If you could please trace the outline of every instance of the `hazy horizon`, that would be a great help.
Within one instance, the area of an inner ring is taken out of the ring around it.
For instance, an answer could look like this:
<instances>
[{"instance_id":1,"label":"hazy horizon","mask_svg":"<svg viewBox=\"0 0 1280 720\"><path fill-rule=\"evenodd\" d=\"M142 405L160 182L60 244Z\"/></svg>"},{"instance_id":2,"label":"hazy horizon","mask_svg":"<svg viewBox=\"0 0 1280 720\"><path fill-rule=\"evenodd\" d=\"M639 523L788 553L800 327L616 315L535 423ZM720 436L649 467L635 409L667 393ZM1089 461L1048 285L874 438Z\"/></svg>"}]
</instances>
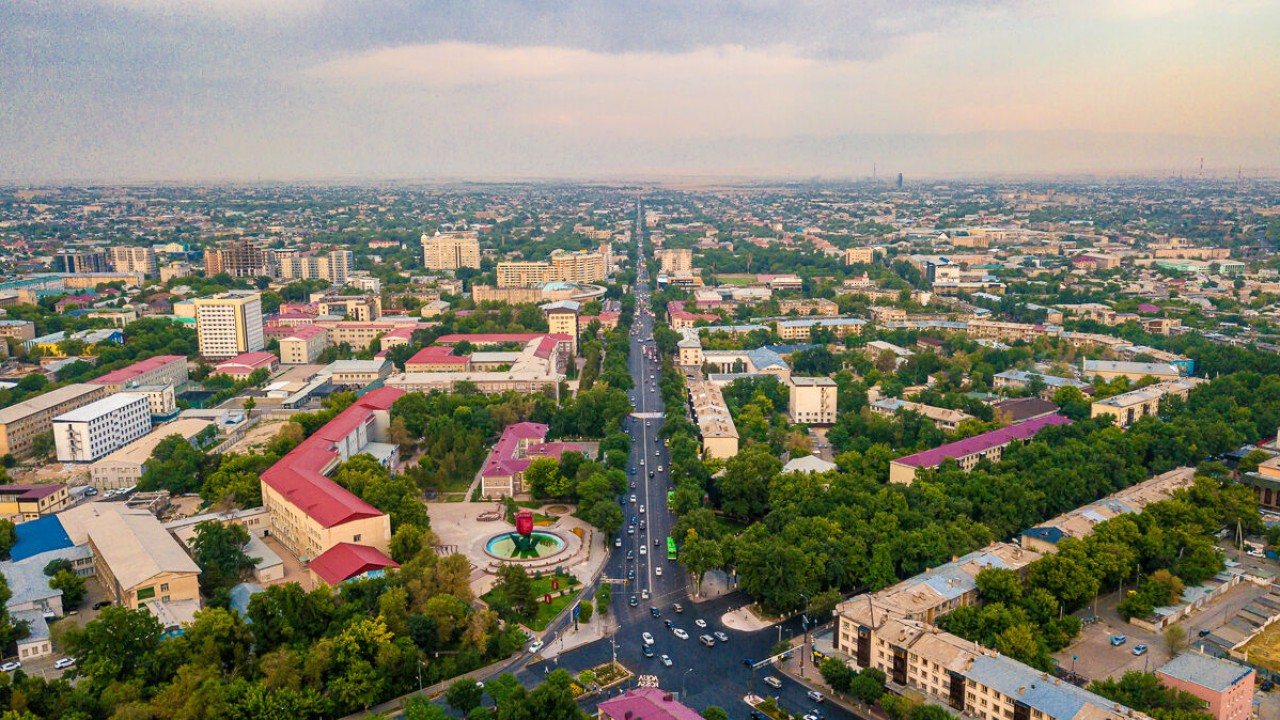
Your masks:
<instances>
[{"instance_id":1,"label":"hazy horizon","mask_svg":"<svg viewBox=\"0 0 1280 720\"><path fill-rule=\"evenodd\" d=\"M0 6L0 87L8 107L0 116L0 182L191 182L381 180L642 180L646 178L704 178L860 180L870 176L944 179L1202 176L1280 177L1280 43L1280 4L1248 0L1223 5L1195 0L1082 0L1064 7L1041 0L895 0L707 3L569 2L546 8L514 0L419 4L389 0L370 13L347 1L277 0L263 8L251 0L72 0Z\"/></svg>"}]
</instances>

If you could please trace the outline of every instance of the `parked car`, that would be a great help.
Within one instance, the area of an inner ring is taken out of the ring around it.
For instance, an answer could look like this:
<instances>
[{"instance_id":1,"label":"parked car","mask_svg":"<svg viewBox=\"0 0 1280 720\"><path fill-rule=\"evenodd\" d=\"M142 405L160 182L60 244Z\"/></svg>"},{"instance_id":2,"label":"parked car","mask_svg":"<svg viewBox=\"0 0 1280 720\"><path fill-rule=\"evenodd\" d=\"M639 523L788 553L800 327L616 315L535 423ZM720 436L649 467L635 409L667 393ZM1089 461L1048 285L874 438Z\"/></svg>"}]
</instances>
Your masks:
<instances>
[{"instance_id":1,"label":"parked car","mask_svg":"<svg viewBox=\"0 0 1280 720\"><path fill-rule=\"evenodd\" d=\"M543 648L544 644L542 641L536 641L531 644L528 649L531 654L535 654Z\"/></svg>"},{"instance_id":2,"label":"parked car","mask_svg":"<svg viewBox=\"0 0 1280 720\"><path fill-rule=\"evenodd\" d=\"M681 604L676 602L673 606L674 611L677 613L681 613L683 612L683 608Z\"/></svg>"},{"instance_id":3,"label":"parked car","mask_svg":"<svg viewBox=\"0 0 1280 720\"><path fill-rule=\"evenodd\" d=\"M644 657L648 658L652 658L656 655L651 645L644 645L642 650Z\"/></svg>"},{"instance_id":4,"label":"parked car","mask_svg":"<svg viewBox=\"0 0 1280 720\"><path fill-rule=\"evenodd\" d=\"M1110 636L1110 644L1113 646L1120 646L1127 642L1127 636L1121 634Z\"/></svg>"},{"instance_id":5,"label":"parked car","mask_svg":"<svg viewBox=\"0 0 1280 720\"><path fill-rule=\"evenodd\" d=\"M0 666L0 672L12 672L22 667L21 663L17 661L9 661Z\"/></svg>"},{"instance_id":6,"label":"parked car","mask_svg":"<svg viewBox=\"0 0 1280 720\"><path fill-rule=\"evenodd\" d=\"M822 693L816 690L810 690L805 694L809 699L814 701L820 703L824 701L824 697Z\"/></svg>"},{"instance_id":7,"label":"parked car","mask_svg":"<svg viewBox=\"0 0 1280 720\"><path fill-rule=\"evenodd\" d=\"M669 656L665 654L660 656L660 660L663 665L667 667L672 667L673 663Z\"/></svg>"},{"instance_id":8,"label":"parked car","mask_svg":"<svg viewBox=\"0 0 1280 720\"><path fill-rule=\"evenodd\" d=\"M654 643L654 639L652 635L647 631L642 633L642 640L645 645L651 645Z\"/></svg>"},{"instance_id":9,"label":"parked car","mask_svg":"<svg viewBox=\"0 0 1280 720\"><path fill-rule=\"evenodd\" d=\"M1146 654L1148 650L1148 646L1144 644L1140 644L1135 646L1131 652L1136 656L1140 656Z\"/></svg>"},{"instance_id":10,"label":"parked car","mask_svg":"<svg viewBox=\"0 0 1280 720\"><path fill-rule=\"evenodd\" d=\"M699 618L694 621L695 625L701 628L706 629L707 625L704 619Z\"/></svg>"},{"instance_id":11,"label":"parked car","mask_svg":"<svg viewBox=\"0 0 1280 720\"><path fill-rule=\"evenodd\" d=\"M700 643L709 648L715 646L715 641L710 635L704 634L698 637Z\"/></svg>"},{"instance_id":12,"label":"parked car","mask_svg":"<svg viewBox=\"0 0 1280 720\"><path fill-rule=\"evenodd\" d=\"M75 664L75 658L67 658L65 657L58 660L53 664L56 669L64 669L70 667Z\"/></svg>"},{"instance_id":13,"label":"parked car","mask_svg":"<svg viewBox=\"0 0 1280 720\"><path fill-rule=\"evenodd\" d=\"M112 602L108 600L103 600L95 603L92 605L93 610L99 610L112 604Z\"/></svg>"},{"instance_id":14,"label":"parked car","mask_svg":"<svg viewBox=\"0 0 1280 720\"><path fill-rule=\"evenodd\" d=\"M720 642L727 642L729 638L727 634L721 631L714 631L713 636Z\"/></svg>"}]
</instances>

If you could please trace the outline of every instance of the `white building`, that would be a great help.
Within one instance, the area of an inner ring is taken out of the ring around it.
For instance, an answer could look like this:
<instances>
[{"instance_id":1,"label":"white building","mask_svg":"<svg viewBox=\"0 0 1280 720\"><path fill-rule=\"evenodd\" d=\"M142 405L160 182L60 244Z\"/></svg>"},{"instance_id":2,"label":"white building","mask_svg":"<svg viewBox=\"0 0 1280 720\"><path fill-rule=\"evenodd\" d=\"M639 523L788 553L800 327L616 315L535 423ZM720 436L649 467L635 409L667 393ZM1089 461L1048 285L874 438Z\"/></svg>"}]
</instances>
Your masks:
<instances>
[{"instance_id":1,"label":"white building","mask_svg":"<svg viewBox=\"0 0 1280 720\"><path fill-rule=\"evenodd\" d=\"M221 295L194 299L194 304L200 354L207 358L227 358L250 352L262 350L265 346L261 305L261 296L255 292L232 292Z\"/></svg>"},{"instance_id":2,"label":"white building","mask_svg":"<svg viewBox=\"0 0 1280 720\"><path fill-rule=\"evenodd\" d=\"M145 435L151 430L151 418L150 401L147 395L135 393L119 393L53 418L53 428L58 460L62 462L92 462Z\"/></svg>"}]
</instances>

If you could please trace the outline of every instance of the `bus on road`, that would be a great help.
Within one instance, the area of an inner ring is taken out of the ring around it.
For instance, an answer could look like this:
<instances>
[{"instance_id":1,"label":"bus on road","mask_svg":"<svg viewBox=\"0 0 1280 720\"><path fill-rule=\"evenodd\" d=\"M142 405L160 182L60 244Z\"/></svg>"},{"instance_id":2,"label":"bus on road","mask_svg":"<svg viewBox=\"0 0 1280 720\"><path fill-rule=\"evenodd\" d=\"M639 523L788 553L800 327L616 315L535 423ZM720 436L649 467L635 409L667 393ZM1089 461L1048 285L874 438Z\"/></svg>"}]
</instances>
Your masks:
<instances>
[{"instance_id":1,"label":"bus on road","mask_svg":"<svg viewBox=\"0 0 1280 720\"><path fill-rule=\"evenodd\" d=\"M668 560L677 560L677 550L675 540L671 537L667 537L667 554Z\"/></svg>"}]
</instances>

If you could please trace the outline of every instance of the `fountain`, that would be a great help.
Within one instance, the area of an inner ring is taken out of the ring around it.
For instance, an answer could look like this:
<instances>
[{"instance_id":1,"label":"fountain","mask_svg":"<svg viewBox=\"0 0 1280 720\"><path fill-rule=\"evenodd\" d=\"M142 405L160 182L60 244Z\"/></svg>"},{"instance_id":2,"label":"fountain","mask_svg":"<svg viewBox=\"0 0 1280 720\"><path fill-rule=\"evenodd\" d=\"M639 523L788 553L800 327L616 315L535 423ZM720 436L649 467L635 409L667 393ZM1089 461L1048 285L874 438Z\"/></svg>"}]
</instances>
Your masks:
<instances>
[{"instance_id":1,"label":"fountain","mask_svg":"<svg viewBox=\"0 0 1280 720\"><path fill-rule=\"evenodd\" d=\"M528 510L520 510L516 516L516 527L514 531L496 535L486 542L485 550L489 555L506 560L532 560L550 557L565 549L565 541L555 534L533 530L533 513Z\"/></svg>"}]
</instances>

